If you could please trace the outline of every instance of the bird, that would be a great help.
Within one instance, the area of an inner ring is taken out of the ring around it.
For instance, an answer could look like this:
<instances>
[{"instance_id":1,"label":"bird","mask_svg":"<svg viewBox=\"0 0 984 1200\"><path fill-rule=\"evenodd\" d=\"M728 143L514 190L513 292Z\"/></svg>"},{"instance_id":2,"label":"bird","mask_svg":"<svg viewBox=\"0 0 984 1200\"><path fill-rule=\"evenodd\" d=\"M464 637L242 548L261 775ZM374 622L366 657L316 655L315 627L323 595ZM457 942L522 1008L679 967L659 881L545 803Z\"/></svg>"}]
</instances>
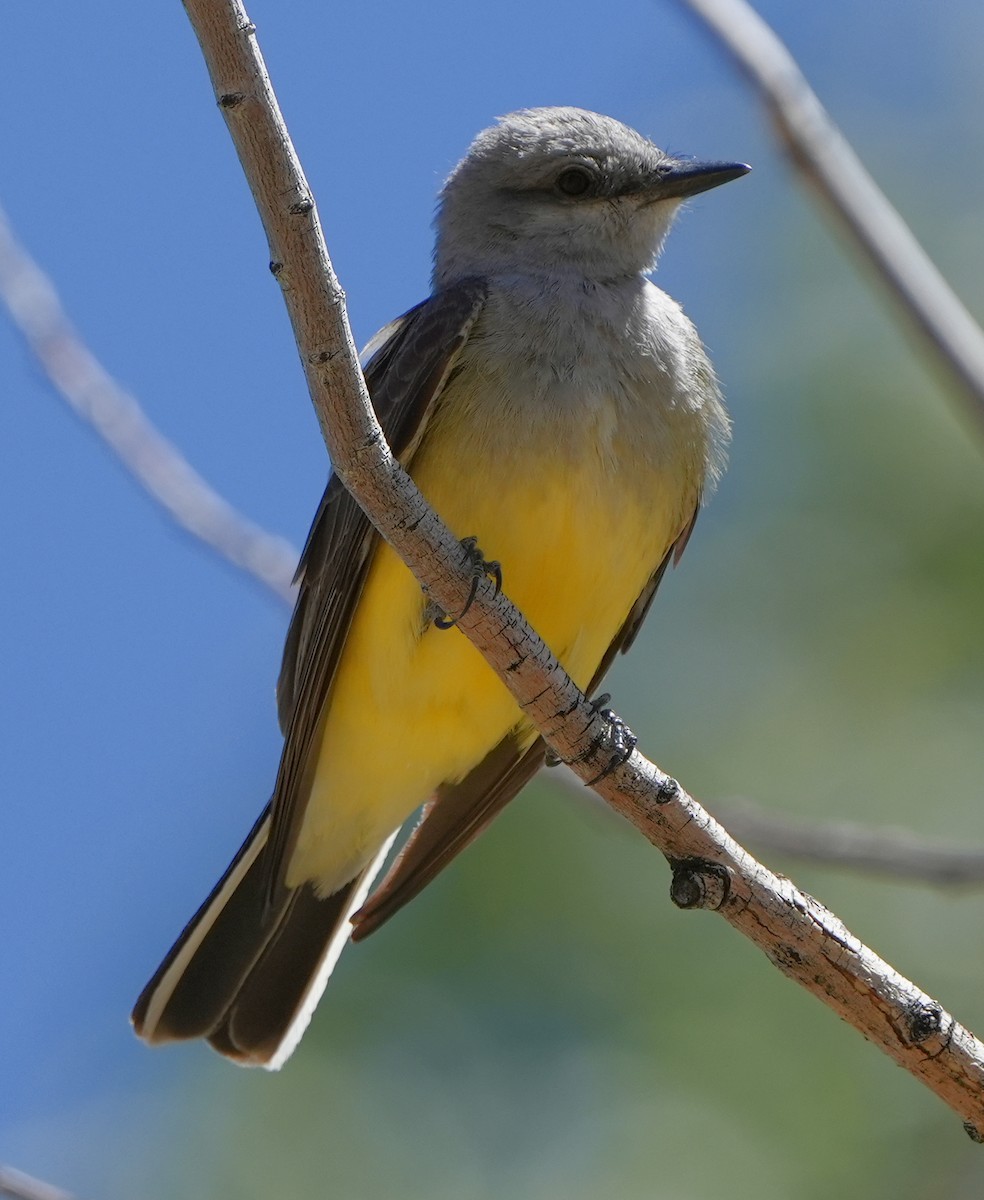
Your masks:
<instances>
[{"instance_id":1,"label":"bird","mask_svg":"<svg viewBox=\"0 0 984 1200\"><path fill-rule=\"evenodd\" d=\"M631 646L669 563L680 561L700 509L722 470L731 427L717 380L699 336L680 306L648 279L674 218L687 198L743 176L748 165L676 157L612 117L573 107L540 107L510 113L479 134L445 182L438 201L431 296L379 331L364 353L367 388L391 449L438 514L475 554L476 569L500 572L503 587L582 691L592 697L616 654ZM299 561L297 597L276 692L284 745L272 797L222 878L181 934L137 1000L131 1019L138 1035L153 1044L200 1037L235 1063L278 1069L294 1052L345 943L368 936L430 882L530 780L546 759L546 746L505 687L448 615L436 611L394 550L379 536L336 475L330 477ZM418 809L422 816L371 899L368 895L400 829Z\"/></svg>"}]
</instances>

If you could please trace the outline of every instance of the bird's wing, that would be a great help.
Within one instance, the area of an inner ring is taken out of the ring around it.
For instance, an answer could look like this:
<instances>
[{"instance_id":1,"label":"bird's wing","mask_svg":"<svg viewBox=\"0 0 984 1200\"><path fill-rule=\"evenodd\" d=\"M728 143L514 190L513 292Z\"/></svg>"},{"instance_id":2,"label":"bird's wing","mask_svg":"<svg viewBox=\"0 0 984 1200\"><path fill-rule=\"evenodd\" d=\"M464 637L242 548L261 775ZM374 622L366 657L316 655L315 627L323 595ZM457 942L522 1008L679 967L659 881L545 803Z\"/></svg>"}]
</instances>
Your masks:
<instances>
[{"instance_id":1,"label":"bird's wing","mask_svg":"<svg viewBox=\"0 0 984 1200\"><path fill-rule=\"evenodd\" d=\"M530 746L528 735L524 744L511 732L460 782L444 785L424 808L421 819L380 885L367 902L350 920L353 924L352 939L358 941L372 933L413 898L477 836L536 773L544 761L547 746L539 736Z\"/></svg>"},{"instance_id":2,"label":"bird's wing","mask_svg":"<svg viewBox=\"0 0 984 1200\"><path fill-rule=\"evenodd\" d=\"M650 578L604 656L587 691L587 695L592 695L618 654L627 652L633 643L647 615L667 568L672 563L675 567L680 560L695 526L700 510L700 493L695 498L693 511L687 523L671 544L659 566Z\"/></svg>"},{"instance_id":3,"label":"bird's wing","mask_svg":"<svg viewBox=\"0 0 984 1200\"><path fill-rule=\"evenodd\" d=\"M299 595L288 632L277 690L279 719L285 740L272 801L271 824L267 847L268 895L271 899L283 883L286 868L303 817L316 764L318 735L342 652L378 538L371 522L335 476L328 482L298 566ZM410 459L486 298L485 282L470 278L441 291L382 330L369 345L372 355L365 369L366 381L378 418L394 454L403 461Z\"/></svg>"},{"instance_id":4,"label":"bird's wing","mask_svg":"<svg viewBox=\"0 0 984 1200\"><path fill-rule=\"evenodd\" d=\"M420 821L374 894L353 917L353 940L360 940L376 930L434 879L494 818L511 801L540 768L546 755L546 745L539 736L531 745L511 732L461 781L443 786L424 810ZM699 509L699 495L691 518L669 548L657 570L653 573L605 654L586 692L593 695L618 652L627 650L636 637L668 565L679 561L696 521Z\"/></svg>"}]
</instances>

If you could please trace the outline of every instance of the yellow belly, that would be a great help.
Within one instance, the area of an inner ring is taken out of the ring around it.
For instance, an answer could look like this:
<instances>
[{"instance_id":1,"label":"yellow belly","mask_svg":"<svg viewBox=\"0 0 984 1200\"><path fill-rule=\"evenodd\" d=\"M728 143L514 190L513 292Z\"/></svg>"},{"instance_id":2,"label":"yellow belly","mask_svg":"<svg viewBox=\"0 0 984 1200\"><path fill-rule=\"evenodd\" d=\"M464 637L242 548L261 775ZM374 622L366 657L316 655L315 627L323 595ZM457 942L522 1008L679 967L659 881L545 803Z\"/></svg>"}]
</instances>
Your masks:
<instances>
[{"instance_id":1,"label":"yellow belly","mask_svg":"<svg viewBox=\"0 0 984 1200\"><path fill-rule=\"evenodd\" d=\"M325 895L338 888L366 864L386 838L445 781L461 779L523 718L506 688L458 629L441 630L423 621L424 597L416 580L387 544L379 545L335 680L310 799L286 879L291 886L313 879ZM549 444L495 448L483 444L480 470L461 424L446 422L429 431L412 464L412 477L458 537L475 535L486 558L501 561L504 591L526 616L580 687L586 688L628 612L691 513L696 489L681 467L644 482L627 474L638 467L633 454L596 453L589 444L582 459L552 454Z\"/></svg>"}]
</instances>

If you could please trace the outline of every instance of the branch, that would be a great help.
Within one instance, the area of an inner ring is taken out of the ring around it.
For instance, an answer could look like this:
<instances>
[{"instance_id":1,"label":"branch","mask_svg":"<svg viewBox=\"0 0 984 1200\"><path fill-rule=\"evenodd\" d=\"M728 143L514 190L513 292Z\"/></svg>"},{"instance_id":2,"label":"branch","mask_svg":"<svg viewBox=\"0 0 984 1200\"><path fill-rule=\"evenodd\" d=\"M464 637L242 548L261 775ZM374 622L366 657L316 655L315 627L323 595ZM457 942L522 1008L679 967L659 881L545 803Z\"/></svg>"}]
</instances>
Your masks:
<instances>
[{"instance_id":1,"label":"branch","mask_svg":"<svg viewBox=\"0 0 984 1200\"><path fill-rule=\"evenodd\" d=\"M78 336L63 309L53 283L16 240L4 212L0 208L0 295L14 324L61 398L102 438L133 478L182 528L287 602L293 602L293 575L299 554L288 542L265 531L240 514L193 469L179 450L154 427L135 399L116 383Z\"/></svg>"},{"instance_id":2,"label":"branch","mask_svg":"<svg viewBox=\"0 0 984 1200\"><path fill-rule=\"evenodd\" d=\"M8 1197L12 1200L71 1200L71 1196L62 1190L47 1183L9 1167L0 1164L0 1197Z\"/></svg>"},{"instance_id":3,"label":"branch","mask_svg":"<svg viewBox=\"0 0 984 1200\"><path fill-rule=\"evenodd\" d=\"M902 880L945 886L979 885L984 883L984 849L920 836L906 829L875 827L850 821L822 822L789 817L774 810L766 810L748 800L734 799L714 806L734 833L758 847L807 861L854 869Z\"/></svg>"},{"instance_id":4,"label":"branch","mask_svg":"<svg viewBox=\"0 0 984 1200\"><path fill-rule=\"evenodd\" d=\"M867 949L827 909L757 863L674 781L636 752L612 769L611 724L586 701L514 607L485 580L459 626L497 672L553 751L664 853L673 867L672 898L680 907L714 909L758 945L783 972L806 987L940 1095L963 1117L972 1137L984 1137L984 1047L936 1003ZM270 244L272 268L281 285L312 396L335 469L363 508L444 612L461 612L472 581L462 547L432 511L391 455L369 403L344 310L344 298L328 258L314 201L288 136L256 43L255 31L238 0L184 0L211 74L212 82L258 206Z\"/></svg>"},{"instance_id":5,"label":"branch","mask_svg":"<svg viewBox=\"0 0 984 1200\"><path fill-rule=\"evenodd\" d=\"M927 255L894 207L890 204L822 106L786 47L745 0L682 0L721 42L760 92L780 139L793 161L844 230L862 259L866 260L922 338L934 358L958 390L969 415L984 431L984 333Z\"/></svg>"},{"instance_id":6,"label":"branch","mask_svg":"<svg viewBox=\"0 0 984 1200\"><path fill-rule=\"evenodd\" d=\"M984 848L970 847L940 839L926 838L907 829L867 825L850 821L813 821L764 807L744 797L715 802L713 809L732 835L757 847L806 861L873 874L910 883L924 883L940 886L971 886L984 884ZM570 795L584 799L580 781L567 771L550 773L550 782Z\"/></svg>"}]
</instances>

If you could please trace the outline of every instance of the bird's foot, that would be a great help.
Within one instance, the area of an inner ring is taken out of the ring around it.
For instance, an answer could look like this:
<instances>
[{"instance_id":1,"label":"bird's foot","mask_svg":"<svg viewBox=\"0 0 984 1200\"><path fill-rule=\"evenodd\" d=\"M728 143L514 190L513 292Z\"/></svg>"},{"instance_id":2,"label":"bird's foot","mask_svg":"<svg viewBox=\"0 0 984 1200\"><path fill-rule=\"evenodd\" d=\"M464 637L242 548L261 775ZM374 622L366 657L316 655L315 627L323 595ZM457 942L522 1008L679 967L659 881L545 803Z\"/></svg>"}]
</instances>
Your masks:
<instances>
[{"instance_id":1,"label":"bird's foot","mask_svg":"<svg viewBox=\"0 0 984 1200\"><path fill-rule=\"evenodd\" d=\"M488 561L484 558L476 537L470 536L461 540L461 545L469 559L472 577L469 595L464 607L456 617L449 617L446 613L433 617L434 626L442 631L454 627L470 608L476 596L479 583L482 578L489 577L494 581L496 596L502 589L502 573L501 564L495 560Z\"/></svg>"},{"instance_id":2,"label":"bird's foot","mask_svg":"<svg viewBox=\"0 0 984 1200\"><path fill-rule=\"evenodd\" d=\"M629 727L614 711L606 707L612 698L609 694L604 693L591 700L591 707L606 721L606 729L591 746L591 753L607 751L610 756L608 764L586 786L592 786L610 774L629 759L639 740Z\"/></svg>"}]
</instances>

